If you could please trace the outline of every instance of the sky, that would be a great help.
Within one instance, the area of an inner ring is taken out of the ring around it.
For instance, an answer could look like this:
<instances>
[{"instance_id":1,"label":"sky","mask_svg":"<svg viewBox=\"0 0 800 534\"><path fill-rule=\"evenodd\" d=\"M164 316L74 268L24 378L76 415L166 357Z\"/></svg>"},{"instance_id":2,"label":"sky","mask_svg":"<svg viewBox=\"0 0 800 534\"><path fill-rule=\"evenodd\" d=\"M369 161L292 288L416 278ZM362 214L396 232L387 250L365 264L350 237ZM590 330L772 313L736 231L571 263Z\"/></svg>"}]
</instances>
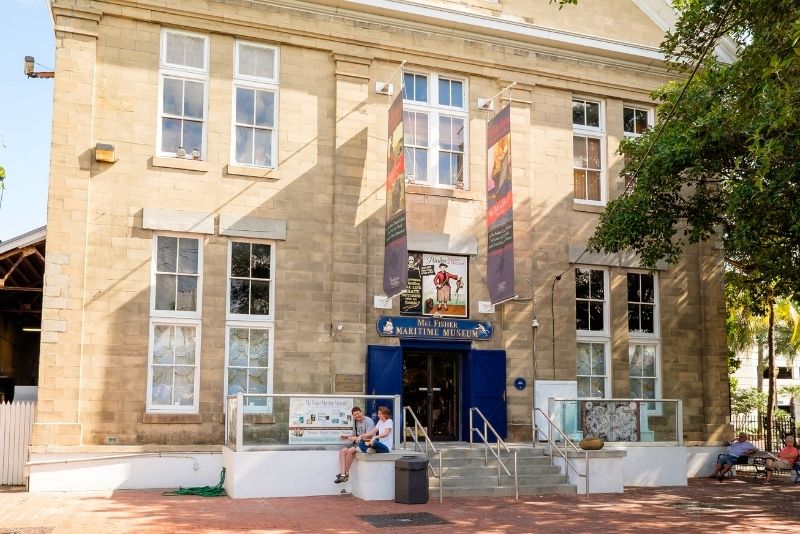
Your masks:
<instances>
[{"instance_id":1,"label":"sky","mask_svg":"<svg viewBox=\"0 0 800 534\"><path fill-rule=\"evenodd\" d=\"M0 207L0 240L6 240L46 224L47 189L49 170L53 83L53 79L27 79L23 72L24 56L29 55L35 57L37 72L54 68L55 44L52 21L47 0L0 0L0 164L6 171L5 189Z\"/></svg>"}]
</instances>

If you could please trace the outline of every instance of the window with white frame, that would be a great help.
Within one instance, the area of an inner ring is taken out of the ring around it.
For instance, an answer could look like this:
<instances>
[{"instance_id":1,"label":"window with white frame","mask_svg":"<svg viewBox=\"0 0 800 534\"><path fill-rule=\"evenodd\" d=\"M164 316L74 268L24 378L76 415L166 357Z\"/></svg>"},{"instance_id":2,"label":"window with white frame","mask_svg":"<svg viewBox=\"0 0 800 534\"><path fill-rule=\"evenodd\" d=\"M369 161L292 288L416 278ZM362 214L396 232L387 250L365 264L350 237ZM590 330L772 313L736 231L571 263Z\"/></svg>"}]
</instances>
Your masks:
<instances>
[{"instance_id":1,"label":"window with white frame","mask_svg":"<svg viewBox=\"0 0 800 534\"><path fill-rule=\"evenodd\" d=\"M206 36L164 29L161 35L159 106L159 117L157 141L159 155L204 159L206 150L206 116L207 112L209 40Z\"/></svg>"},{"instance_id":2,"label":"window with white frame","mask_svg":"<svg viewBox=\"0 0 800 534\"><path fill-rule=\"evenodd\" d=\"M610 391L609 384L609 341L607 291L607 273L604 269L579 268L575 269L577 359L576 375L578 396L582 398L590 397L601 398L609 396Z\"/></svg>"},{"instance_id":3,"label":"window with white frame","mask_svg":"<svg viewBox=\"0 0 800 534\"><path fill-rule=\"evenodd\" d=\"M600 204L604 203L606 199L605 168L604 154L605 138L603 107L600 102L573 98L572 105L573 122L574 200L579 203Z\"/></svg>"},{"instance_id":4,"label":"window with white frame","mask_svg":"<svg viewBox=\"0 0 800 534\"><path fill-rule=\"evenodd\" d=\"M639 137L647 131L653 124L653 111L649 108L644 108L628 105L623 105L623 128L625 137ZM630 180L634 177L626 176L626 188L631 186ZM627 155L624 161L625 166L629 165Z\"/></svg>"},{"instance_id":5,"label":"window with white frame","mask_svg":"<svg viewBox=\"0 0 800 534\"><path fill-rule=\"evenodd\" d=\"M405 72L404 77L404 123L405 175L415 183L441 187L464 187L466 179L464 171L467 141L467 96L466 81L439 74L424 74Z\"/></svg>"},{"instance_id":6,"label":"window with white frame","mask_svg":"<svg viewBox=\"0 0 800 534\"><path fill-rule=\"evenodd\" d=\"M234 58L233 137L231 159L237 164L248 166L271 168L276 168L278 81L279 52L277 48L253 43L237 41L235 45Z\"/></svg>"},{"instance_id":7,"label":"window with white frame","mask_svg":"<svg viewBox=\"0 0 800 534\"><path fill-rule=\"evenodd\" d=\"M627 272L628 323L629 339L629 381L630 397L652 399L660 397L660 375L659 366L660 344L658 326L658 300L656 275L652 273Z\"/></svg>"},{"instance_id":8,"label":"window with white frame","mask_svg":"<svg viewBox=\"0 0 800 534\"><path fill-rule=\"evenodd\" d=\"M274 287L272 280L275 250L273 244L244 241L230 241L228 256L228 299L225 386L226 395L235 395L239 393L262 394L272 392L274 312ZM266 398L248 398L245 407L249 410L265 410L269 405Z\"/></svg>"},{"instance_id":9,"label":"window with white frame","mask_svg":"<svg viewBox=\"0 0 800 534\"><path fill-rule=\"evenodd\" d=\"M158 235L154 237L153 251L151 293L151 313L149 341L147 407L148 412L173 412L196 413L199 407L199 375L201 300L202 286L202 249L200 239L186 236Z\"/></svg>"}]
</instances>

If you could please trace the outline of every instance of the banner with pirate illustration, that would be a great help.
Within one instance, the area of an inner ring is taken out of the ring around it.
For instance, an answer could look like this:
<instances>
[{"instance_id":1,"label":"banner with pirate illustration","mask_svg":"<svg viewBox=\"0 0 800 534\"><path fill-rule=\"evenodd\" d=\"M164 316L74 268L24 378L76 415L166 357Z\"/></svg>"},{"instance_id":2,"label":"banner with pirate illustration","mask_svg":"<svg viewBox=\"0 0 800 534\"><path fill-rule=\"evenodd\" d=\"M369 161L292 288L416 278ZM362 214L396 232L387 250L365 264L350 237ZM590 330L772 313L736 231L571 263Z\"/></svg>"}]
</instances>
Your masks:
<instances>
[{"instance_id":1,"label":"banner with pirate illustration","mask_svg":"<svg viewBox=\"0 0 800 534\"><path fill-rule=\"evenodd\" d=\"M468 317L469 304L468 295L468 257L414 252L409 252L407 264L408 278L406 289L400 296L400 315L416 315L450 317Z\"/></svg>"},{"instance_id":2,"label":"banner with pirate illustration","mask_svg":"<svg viewBox=\"0 0 800 534\"><path fill-rule=\"evenodd\" d=\"M388 140L386 194L386 213L383 288L385 295L391 298L401 293L406 288L407 272L406 265L407 243L405 197L404 150L403 135L403 96L402 91L390 107L388 119Z\"/></svg>"},{"instance_id":3,"label":"banner with pirate illustration","mask_svg":"<svg viewBox=\"0 0 800 534\"><path fill-rule=\"evenodd\" d=\"M501 110L488 124L487 141L487 204L488 256L487 278L491 303L498 304L516 296L514 277L513 214L510 133L510 105Z\"/></svg>"}]
</instances>

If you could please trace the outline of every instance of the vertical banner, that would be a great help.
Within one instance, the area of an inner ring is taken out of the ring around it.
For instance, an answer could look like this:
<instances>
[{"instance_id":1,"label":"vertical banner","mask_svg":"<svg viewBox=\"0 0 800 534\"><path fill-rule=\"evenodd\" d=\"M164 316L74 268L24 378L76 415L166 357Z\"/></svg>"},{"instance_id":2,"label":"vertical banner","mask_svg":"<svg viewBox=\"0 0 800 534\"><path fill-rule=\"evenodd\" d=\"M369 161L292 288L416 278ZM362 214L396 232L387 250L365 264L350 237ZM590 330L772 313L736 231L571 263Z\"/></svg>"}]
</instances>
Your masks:
<instances>
[{"instance_id":1,"label":"vertical banner","mask_svg":"<svg viewBox=\"0 0 800 534\"><path fill-rule=\"evenodd\" d=\"M487 278L491 303L497 304L510 299L516 295L514 279L513 217L510 133L510 104L489 121L487 129L487 205L488 259Z\"/></svg>"},{"instance_id":2,"label":"vertical banner","mask_svg":"<svg viewBox=\"0 0 800 534\"><path fill-rule=\"evenodd\" d=\"M392 298L398 295L405 290L407 281L407 243L405 197L404 150L403 135L403 93L402 90L390 107L388 119L388 145L387 162L385 239L383 289L387 297Z\"/></svg>"}]
</instances>

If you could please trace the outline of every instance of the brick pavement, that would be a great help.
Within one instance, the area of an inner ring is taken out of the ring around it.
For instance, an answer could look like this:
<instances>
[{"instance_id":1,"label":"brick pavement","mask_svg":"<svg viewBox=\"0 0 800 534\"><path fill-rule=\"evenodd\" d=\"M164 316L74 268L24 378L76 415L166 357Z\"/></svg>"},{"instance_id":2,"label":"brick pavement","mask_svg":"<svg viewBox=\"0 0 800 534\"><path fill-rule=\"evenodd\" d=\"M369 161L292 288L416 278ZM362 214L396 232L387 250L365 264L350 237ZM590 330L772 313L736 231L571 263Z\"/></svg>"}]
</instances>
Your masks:
<instances>
[{"instance_id":1,"label":"brick pavement","mask_svg":"<svg viewBox=\"0 0 800 534\"><path fill-rule=\"evenodd\" d=\"M226 497L214 498L163 496L159 490L33 494L22 492L0 492L0 534L179 533L217 533L228 532L286 534L305 533L396 533L405 534L447 531L447 533L555 533L657 531L696 532L787 532L800 529L800 487L781 481L766 487L741 478L720 483L709 479L692 479L688 487L658 488L628 488L624 495L562 496L525 497L518 502L505 498L448 498L441 504L436 500L424 505L405 505L392 502L364 501L348 496L232 500ZM372 527L358 515L428 512L449 521L451 525L383 528Z\"/></svg>"}]
</instances>

